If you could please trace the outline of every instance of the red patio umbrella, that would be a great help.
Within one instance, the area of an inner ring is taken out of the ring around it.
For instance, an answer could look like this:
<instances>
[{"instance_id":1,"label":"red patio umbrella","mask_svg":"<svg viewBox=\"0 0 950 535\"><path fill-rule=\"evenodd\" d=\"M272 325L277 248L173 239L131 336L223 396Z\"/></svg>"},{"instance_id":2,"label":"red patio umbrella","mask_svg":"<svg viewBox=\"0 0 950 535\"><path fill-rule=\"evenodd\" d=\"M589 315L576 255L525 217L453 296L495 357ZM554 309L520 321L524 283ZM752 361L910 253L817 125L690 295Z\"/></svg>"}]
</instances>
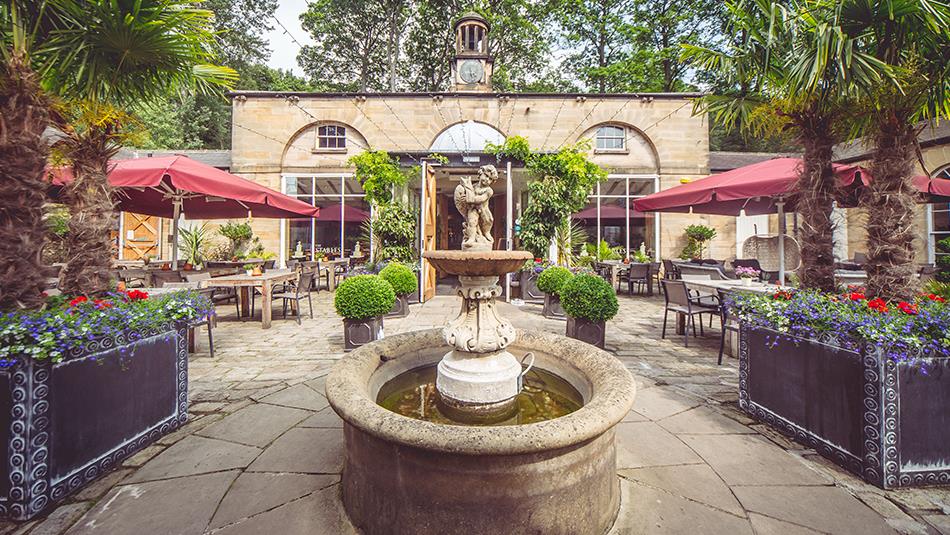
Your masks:
<instances>
[{"instance_id":1,"label":"red patio umbrella","mask_svg":"<svg viewBox=\"0 0 950 535\"><path fill-rule=\"evenodd\" d=\"M797 158L777 158L738 168L655 193L634 201L635 209L646 212L682 212L738 216L743 209L747 215L754 215L775 213L779 215L780 230L779 234L780 280L784 284L784 212L795 208L797 182L802 160ZM836 196L840 206L855 206L858 189L871 183L872 177L866 169L854 165L833 164L838 190ZM950 180L914 177L914 185L930 203L937 198L950 196Z\"/></svg>"},{"instance_id":2,"label":"red patio umbrella","mask_svg":"<svg viewBox=\"0 0 950 535\"><path fill-rule=\"evenodd\" d=\"M114 161L108 177L110 184L117 189L116 200L118 207L124 211L170 218L173 224L173 268L177 269L178 218L182 215L189 219L225 219L252 216L267 218L312 218L318 215L320 209L251 181L183 156L119 160ZM73 177L70 168L59 168L51 172L53 185L52 196L57 197L63 186L72 181Z\"/></svg>"}]
</instances>

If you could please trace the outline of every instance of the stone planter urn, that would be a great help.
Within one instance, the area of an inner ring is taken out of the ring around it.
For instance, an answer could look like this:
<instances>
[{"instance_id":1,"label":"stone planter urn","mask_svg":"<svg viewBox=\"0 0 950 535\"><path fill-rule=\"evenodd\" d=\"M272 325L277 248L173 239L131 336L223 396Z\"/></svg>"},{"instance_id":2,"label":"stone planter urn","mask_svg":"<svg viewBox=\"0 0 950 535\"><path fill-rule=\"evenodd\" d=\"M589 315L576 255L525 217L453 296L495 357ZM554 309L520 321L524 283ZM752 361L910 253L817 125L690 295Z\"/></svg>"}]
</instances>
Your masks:
<instances>
[{"instance_id":1,"label":"stone planter urn","mask_svg":"<svg viewBox=\"0 0 950 535\"><path fill-rule=\"evenodd\" d=\"M344 348L348 351L377 340L382 339L384 335L383 328L383 316L361 319L343 319L344 331Z\"/></svg>"},{"instance_id":2,"label":"stone planter urn","mask_svg":"<svg viewBox=\"0 0 950 535\"><path fill-rule=\"evenodd\" d=\"M112 338L91 340L58 363L21 357L11 366L0 370L0 449L4 456L0 465L0 517L21 521L26 521L48 510L69 495L78 491L104 474L120 466L124 460L186 422L188 369L186 346L188 324L183 323L156 332L126 332Z\"/></svg>"},{"instance_id":3,"label":"stone planter urn","mask_svg":"<svg viewBox=\"0 0 950 535\"><path fill-rule=\"evenodd\" d=\"M600 348L604 348L605 341L606 321L597 322L582 318L575 318L567 315L566 336L583 341Z\"/></svg>"},{"instance_id":4,"label":"stone planter urn","mask_svg":"<svg viewBox=\"0 0 950 535\"><path fill-rule=\"evenodd\" d=\"M549 294L545 293L542 314L545 318L556 319L564 319L567 317L561 306L559 297L555 294Z\"/></svg>"}]
</instances>

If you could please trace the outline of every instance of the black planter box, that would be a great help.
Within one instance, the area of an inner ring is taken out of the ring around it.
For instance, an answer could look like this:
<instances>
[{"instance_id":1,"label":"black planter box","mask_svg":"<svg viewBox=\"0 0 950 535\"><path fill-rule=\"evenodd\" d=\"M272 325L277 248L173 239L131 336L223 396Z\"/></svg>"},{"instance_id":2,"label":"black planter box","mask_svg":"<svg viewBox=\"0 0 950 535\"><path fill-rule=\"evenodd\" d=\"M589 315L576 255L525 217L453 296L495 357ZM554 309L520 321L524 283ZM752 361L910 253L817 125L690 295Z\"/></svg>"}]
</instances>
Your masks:
<instances>
[{"instance_id":1,"label":"black planter box","mask_svg":"<svg viewBox=\"0 0 950 535\"><path fill-rule=\"evenodd\" d=\"M564 319L567 317L561 306L559 296L551 294L544 294L544 302L542 311L542 315L546 318L557 319Z\"/></svg>"},{"instance_id":2,"label":"black planter box","mask_svg":"<svg viewBox=\"0 0 950 535\"><path fill-rule=\"evenodd\" d=\"M538 289L537 284L537 279L540 273L535 273L534 270L520 271L520 281L521 297L524 302L540 304L544 303L545 294Z\"/></svg>"},{"instance_id":3,"label":"black planter box","mask_svg":"<svg viewBox=\"0 0 950 535\"><path fill-rule=\"evenodd\" d=\"M0 447L4 459L0 481L0 516L16 520L28 520L95 479L120 465L123 460L183 424L187 418L187 379L186 326L182 324L161 332L123 334L116 338L92 341L57 364L22 357L11 367L0 370L0 427L3 431Z\"/></svg>"},{"instance_id":4,"label":"black planter box","mask_svg":"<svg viewBox=\"0 0 950 535\"><path fill-rule=\"evenodd\" d=\"M566 336L583 341L600 348L604 348L605 340L605 328L606 322L594 322L584 318L575 318L567 315Z\"/></svg>"},{"instance_id":5,"label":"black planter box","mask_svg":"<svg viewBox=\"0 0 950 535\"><path fill-rule=\"evenodd\" d=\"M383 316L374 317L358 320L343 318L344 330L344 345L346 351L351 350L379 339L383 338Z\"/></svg>"},{"instance_id":6,"label":"black planter box","mask_svg":"<svg viewBox=\"0 0 950 535\"><path fill-rule=\"evenodd\" d=\"M407 296L397 296L392 309L385 317L393 318L406 317L409 313L409 302Z\"/></svg>"},{"instance_id":7,"label":"black planter box","mask_svg":"<svg viewBox=\"0 0 950 535\"><path fill-rule=\"evenodd\" d=\"M950 483L950 374L950 358L927 360L927 373L921 373L920 365L896 362L884 356L879 348L868 344L862 352L847 350L830 343L793 337L743 323L740 328L740 407L754 417L772 426L875 485L886 489L909 486L941 485Z\"/></svg>"}]
</instances>

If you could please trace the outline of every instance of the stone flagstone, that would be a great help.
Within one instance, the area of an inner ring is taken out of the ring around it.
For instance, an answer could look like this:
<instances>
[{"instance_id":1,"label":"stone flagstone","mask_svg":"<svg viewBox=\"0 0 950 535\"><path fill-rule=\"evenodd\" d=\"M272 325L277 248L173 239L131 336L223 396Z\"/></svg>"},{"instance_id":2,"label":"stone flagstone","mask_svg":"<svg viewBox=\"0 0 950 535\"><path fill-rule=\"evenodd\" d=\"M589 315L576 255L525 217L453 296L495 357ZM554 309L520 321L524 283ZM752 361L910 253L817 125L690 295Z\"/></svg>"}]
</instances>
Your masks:
<instances>
[{"instance_id":1,"label":"stone flagstone","mask_svg":"<svg viewBox=\"0 0 950 535\"><path fill-rule=\"evenodd\" d=\"M250 405L199 431L198 435L222 440L260 447L264 447L290 428L299 423L313 414L309 411L260 403Z\"/></svg>"},{"instance_id":2,"label":"stone flagstone","mask_svg":"<svg viewBox=\"0 0 950 535\"><path fill-rule=\"evenodd\" d=\"M339 485L334 485L238 523L214 532L214 535L314 535L318 534L335 535L357 535L356 531L350 524L346 516L339 498Z\"/></svg>"},{"instance_id":3,"label":"stone flagstone","mask_svg":"<svg viewBox=\"0 0 950 535\"><path fill-rule=\"evenodd\" d=\"M853 533L858 525L862 535L887 534L895 533L879 515L842 489L832 486L817 487L787 486L759 486L751 487L735 486L733 490L737 498L746 510L766 515L770 517L794 523L827 533Z\"/></svg>"},{"instance_id":4,"label":"stone flagstone","mask_svg":"<svg viewBox=\"0 0 950 535\"><path fill-rule=\"evenodd\" d=\"M248 471L310 473L315 474L337 474L342 470L343 460L343 432L339 429L294 428L283 435L269 447L248 467Z\"/></svg>"},{"instance_id":5,"label":"stone flagstone","mask_svg":"<svg viewBox=\"0 0 950 535\"><path fill-rule=\"evenodd\" d=\"M670 432L676 434L754 434L755 431L723 415L709 407L697 407L660 420L658 424Z\"/></svg>"},{"instance_id":6,"label":"stone flagstone","mask_svg":"<svg viewBox=\"0 0 950 535\"><path fill-rule=\"evenodd\" d=\"M615 431L617 438L617 463L618 469L627 468L638 468L648 466L679 465L686 464L701 463L702 459L675 436L663 429L653 422L628 422L618 424Z\"/></svg>"},{"instance_id":7,"label":"stone flagstone","mask_svg":"<svg viewBox=\"0 0 950 535\"><path fill-rule=\"evenodd\" d=\"M261 449L225 441L192 435L178 442L153 459L124 482L130 483L187 476L246 467L261 453Z\"/></svg>"},{"instance_id":8,"label":"stone flagstone","mask_svg":"<svg viewBox=\"0 0 950 535\"><path fill-rule=\"evenodd\" d=\"M701 401L676 394L667 389L657 388L651 388L642 390L638 390L633 408L636 412L652 420L659 420L690 409L699 405Z\"/></svg>"},{"instance_id":9,"label":"stone flagstone","mask_svg":"<svg viewBox=\"0 0 950 535\"><path fill-rule=\"evenodd\" d=\"M750 435L681 435L680 438L706 461L722 478L729 485L822 485L831 483L830 479L809 468L801 461L761 437Z\"/></svg>"},{"instance_id":10,"label":"stone flagstone","mask_svg":"<svg viewBox=\"0 0 950 535\"><path fill-rule=\"evenodd\" d=\"M321 475L278 473L255 473L249 472L241 475L234 483L220 504L210 525L211 528L219 528L280 506L288 502L338 483L340 478L335 475Z\"/></svg>"},{"instance_id":11,"label":"stone flagstone","mask_svg":"<svg viewBox=\"0 0 950 535\"><path fill-rule=\"evenodd\" d=\"M704 464L694 465L663 466L634 469L625 469L619 470L619 474L624 478L652 487L658 488L670 493L740 516L745 516L743 508L733 495L730 489L711 468Z\"/></svg>"},{"instance_id":12,"label":"stone flagstone","mask_svg":"<svg viewBox=\"0 0 950 535\"><path fill-rule=\"evenodd\" d=\"M291 407L313 411L319 411L329 406L329 404L325 397L304 384L300 384L281 390L260 399L261 402L288 407Z\"/></svg>"},{"instance_id":13,"label":"stone flagstone","mask_svg":"<svg viewBox=\"0 0 950 535\"><path fill-rule=\"evenodd\" d=\"M752 535L753 531L748 520L686 499L681 497L632 482L622 480L629 489L628 499L631 505L629 510L618 521L612 533L616 535L639 535L686 534L719 535Z\"/></svg>"},{"instance_id":14,"label":"stone flagstone","mask_svg":"<svg viewBox=\"0 0 950 535\"><path fill-rule=\"evenodd\" d=\"M117 486L68 531L68 535L199 535L204 532L220 500L239 473L235 471L218 473L137 484Z\"/></svg>"}]
</instances>

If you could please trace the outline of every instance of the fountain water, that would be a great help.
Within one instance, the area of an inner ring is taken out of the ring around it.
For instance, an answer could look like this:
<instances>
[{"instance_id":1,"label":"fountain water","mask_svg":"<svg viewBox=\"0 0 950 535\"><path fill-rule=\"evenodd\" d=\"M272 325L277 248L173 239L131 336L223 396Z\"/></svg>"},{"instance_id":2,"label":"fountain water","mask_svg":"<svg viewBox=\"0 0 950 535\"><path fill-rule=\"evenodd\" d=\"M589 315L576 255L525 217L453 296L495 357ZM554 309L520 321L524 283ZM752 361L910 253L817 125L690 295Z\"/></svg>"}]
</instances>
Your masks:
<instances>
[{"instance_id":1,"label":"fountain water","mask_svg":"<svg viewBox=\"0 0 950 535\"><path fill-rule=\"evenodd\" d=\"M455 204L464 217L462 251L427 251L423 256L441 270L460 277L461 313L444 328L404 333L362 346L342 359L327 378L327 398L344 421L346 458L342 484L344 505L352 522L367 534L390 533L437 534L464 531L471 534L518 533L573 534L601 534L609 530L620 504L613 428L632 407L635 390L630 373L613 356L593 346L558 335L518 330L498 314L495 301L501 292L497 278L518 268L532 256L524 251L492 251L492 217L487 204L497 172L492 166L483 166L475 184L465 178L455 191ZM526 375L522 359L536 367L527 377L532 387L523 390Z\"/></svg>"}]
</instances>

